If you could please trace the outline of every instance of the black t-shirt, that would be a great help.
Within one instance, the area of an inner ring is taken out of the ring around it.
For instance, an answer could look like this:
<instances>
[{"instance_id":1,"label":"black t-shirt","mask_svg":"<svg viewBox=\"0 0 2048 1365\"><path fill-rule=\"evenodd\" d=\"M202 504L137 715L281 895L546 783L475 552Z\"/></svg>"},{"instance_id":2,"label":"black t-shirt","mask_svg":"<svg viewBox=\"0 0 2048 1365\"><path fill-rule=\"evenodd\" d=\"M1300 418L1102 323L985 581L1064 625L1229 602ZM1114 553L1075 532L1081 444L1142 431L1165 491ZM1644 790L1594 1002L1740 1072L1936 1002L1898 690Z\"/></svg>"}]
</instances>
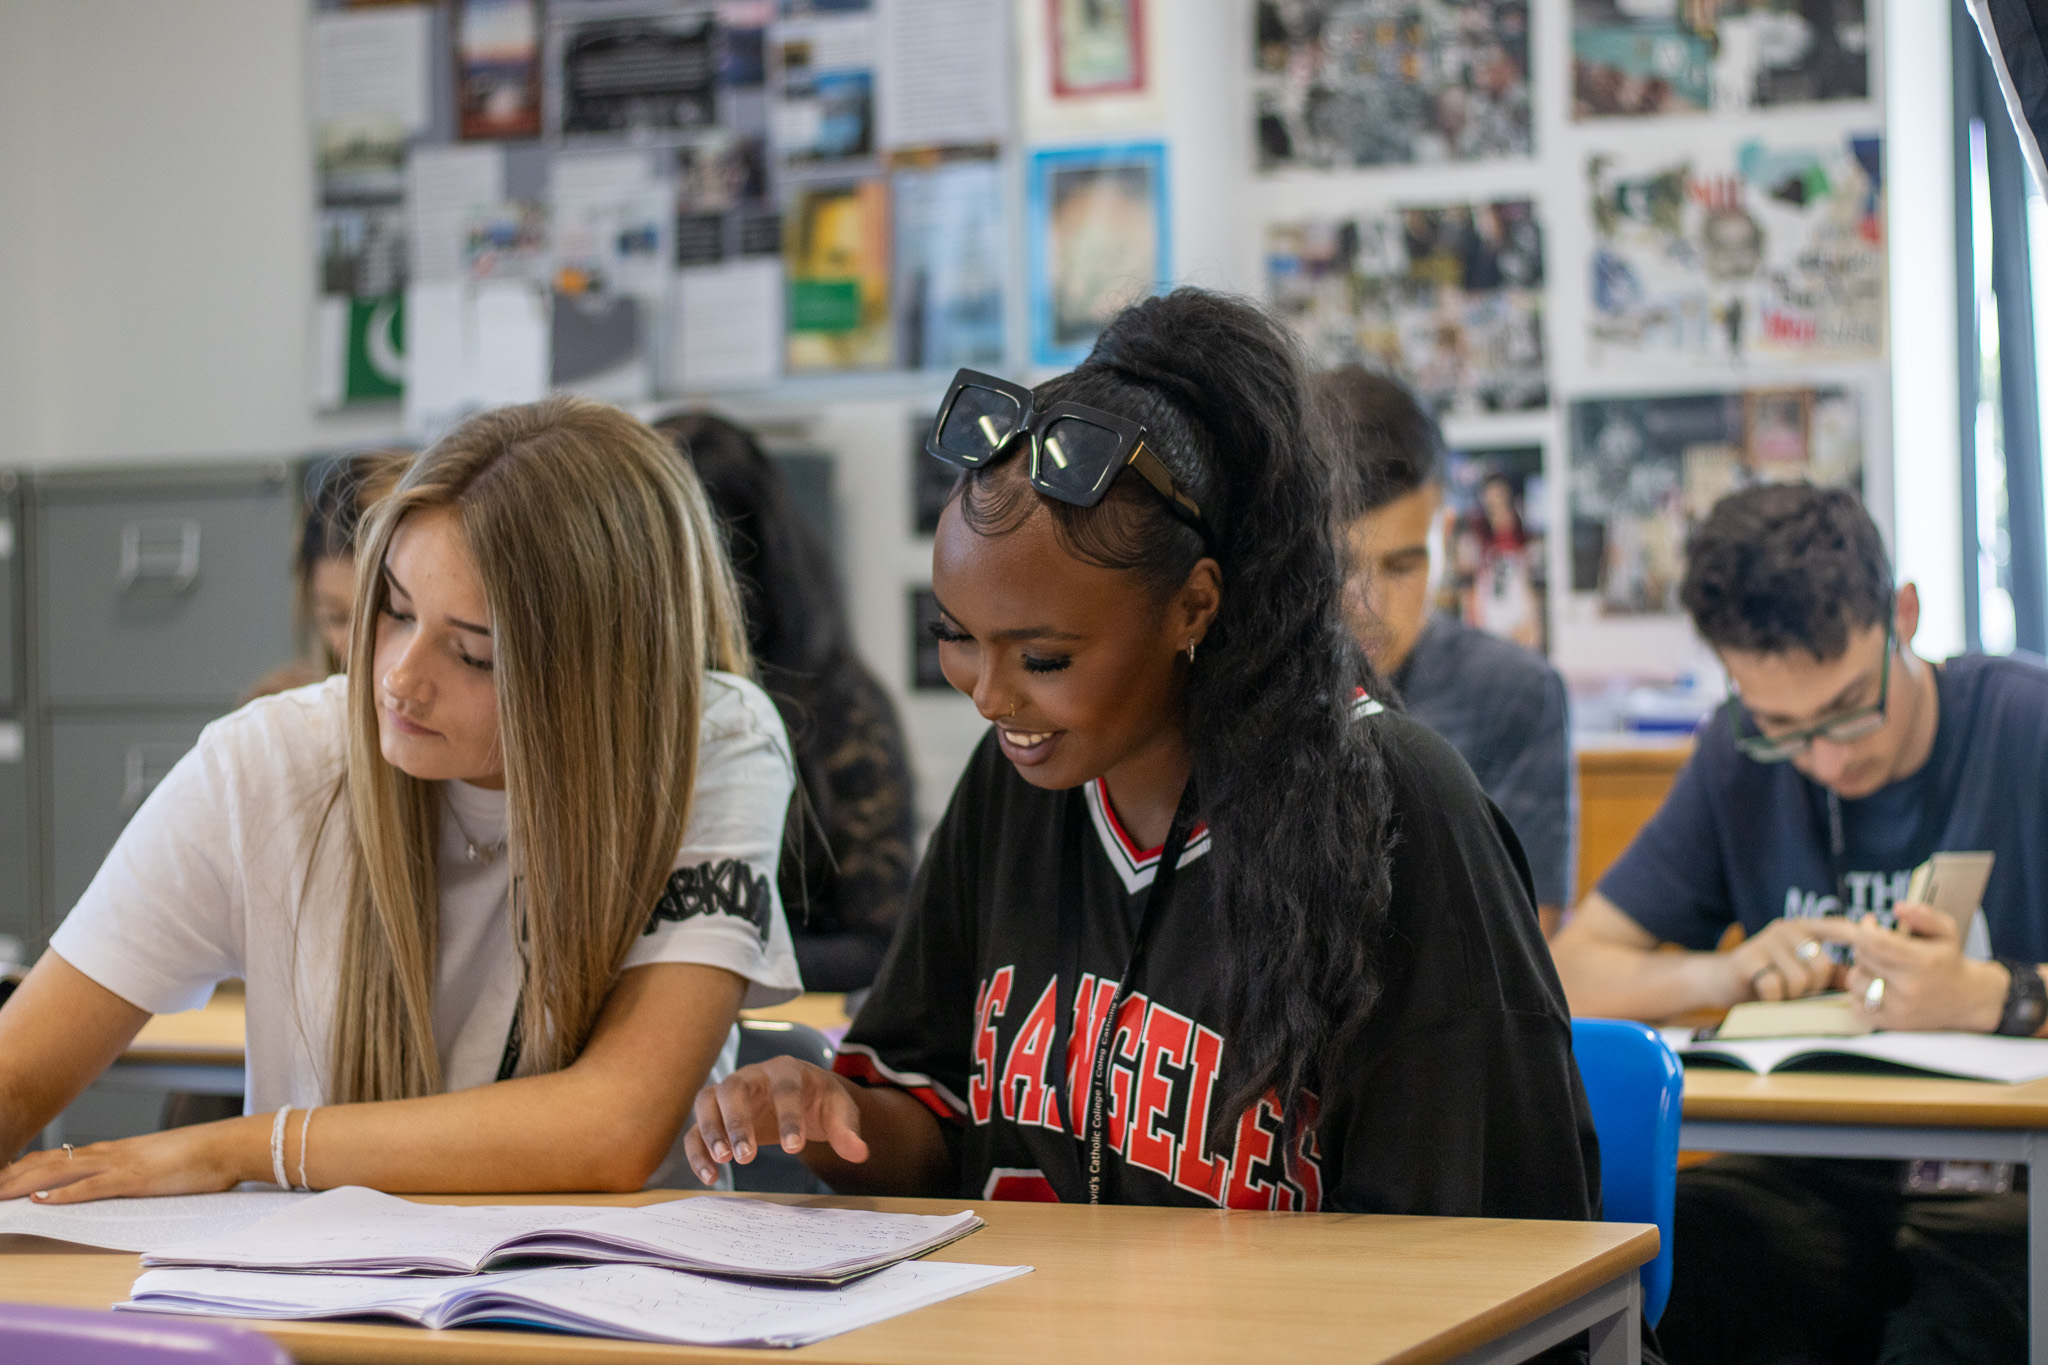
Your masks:
<instances>
[{"instance_id":1,"label":"black t-shirt","mask_svg":"<svg viewBox=\"0 0 2048 1365\"><path fill-rule=\"evenodd\" d=\"M1914 773L1864 799L1840 801L1844 839L1838 866L1831 856L1826 791L1787 764L1758 764L1736 750L1725 709L1701 730L1696 750L1664 804L1600 883L1600 893L1658 939L1697 949L1710 949L1731 922L1753 933L1777 918L1872 912L1883 916L1905 895L1913 869L1935 851L1992 850L1995 860L1972 949L2032 962L2048 961L2048 671L2038 659L1960 656L1937 671L1938 725L1929 760Z\"/></svg>"},{"instance_id":2,"label":"black t-shirt","mask_svg":"<svg viewBox=\"0 0 2048 1365\"><path fill-rule=\"evenodd\" d=\"M1270 1100L1249 1110L1230 1132L1210 1133L1229 1030L1205 827L1197 826L1154 914L1157 924L1114 1033L1104 1199L1127 1203L1585 1220L1598 1209L1597 1145L1572 1056L1567 1008L1534 917L1527 872L1511 831L1447 743L1404 716L1383 712L1360 722L1378 727L1393 793L1392 906L1382 946L1384 994L1357 1038L1318 1066L1316 1120L1283 1152L1281 1117ZM936 1113L957 1161L960 1197L1085 1201L1088 1191L1062 1100L1083 1090L1090 1046L1132 952L1134 894L1151 883L1161 850L1138 850L1118 825L1099 782L1064 792L1031 787L989 737L978 749L930 843L908 914L835 1064L843 1076L908 1090ZM1051 1075L1062 953L1057 908L1063 887L1078 887L1080 943L1066 1084Z\"/></svg>"}]
</instances>

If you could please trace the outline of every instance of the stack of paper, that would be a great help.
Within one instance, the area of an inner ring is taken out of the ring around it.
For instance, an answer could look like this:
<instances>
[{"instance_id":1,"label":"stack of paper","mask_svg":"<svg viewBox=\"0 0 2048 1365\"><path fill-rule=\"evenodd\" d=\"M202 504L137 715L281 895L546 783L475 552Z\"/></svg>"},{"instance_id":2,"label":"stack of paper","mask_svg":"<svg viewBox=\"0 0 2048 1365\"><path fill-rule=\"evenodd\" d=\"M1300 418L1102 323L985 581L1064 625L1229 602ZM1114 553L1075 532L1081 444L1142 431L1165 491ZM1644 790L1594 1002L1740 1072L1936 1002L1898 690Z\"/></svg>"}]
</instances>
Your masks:
<instances>
[{"instance_id":1,"label":"stack of paper","mask_svg":"<svg viewBox=\"0 0 2048 1365\"><path fill-rule=\"evenodd\" d=\"M634 1208L546 1205L463 1206L415 1203L362 1188L344 1187L296 1202L243 1227L225 1219L206 1235L147 1252L145 1273L117 1309L271 1319L382 1317L432 1328L507 1323L630 1339L713 1346L799 1346L1025 1273L1031 1268L912 1261L983 1226L972 1211L937 1217L783 1205L754 1200L703 1196Z\"/></svg>"},{"instance_id":2,"label":"stack of paper","mask_svg":"<svg viewBox=\"0 0 2048 1365\"><path fill-rule=\"evenodd\" d=\"M555 1267L461 1277L281 1274L211 1269L159 1269L146 1272L117 1309L277 1320L382 1317L431 1328L508 1324L619 1338L704 1346L801 1346L1024 1274L1030 1267L905 1261L849 1285L808 1287L740 1282L642 1266Z\"/></svg>"},{"instance_id":3,"label":"stack of paper","mask_svg":"<svg viewBox=\"0 0 2048 1365\"><path fill-rule=\"evenodd\" d=\"M839 1283L955 1242L983 1225L973 1212L934 1216L781 1205L740 1198L701 1197L632 1208L544 1205L460 1206L416 1203L360 1187L341 1186L230 1234L163 1247L144 1255L144 1265L391 1274L466 1274L538 1262L622 1262L761 1279Z\"/></svg>"}]
</instances>

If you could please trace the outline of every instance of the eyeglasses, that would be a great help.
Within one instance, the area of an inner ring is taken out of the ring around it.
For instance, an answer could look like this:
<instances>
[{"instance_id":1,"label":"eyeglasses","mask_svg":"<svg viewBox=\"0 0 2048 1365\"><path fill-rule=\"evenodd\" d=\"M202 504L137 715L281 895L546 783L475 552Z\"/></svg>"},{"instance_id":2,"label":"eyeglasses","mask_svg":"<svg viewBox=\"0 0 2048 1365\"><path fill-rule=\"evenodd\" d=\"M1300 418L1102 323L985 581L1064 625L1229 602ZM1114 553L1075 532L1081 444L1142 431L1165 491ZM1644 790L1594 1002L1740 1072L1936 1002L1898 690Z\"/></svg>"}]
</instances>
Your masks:
<instances>
[{"instance_id":1,"label":"eyeglasses","mask_svg":"<svg viewBox=\"0 0 2048 1365\"><path fill-rule=\"evenodd\" d=\"M1750 719L1737 694L1732 691L1726 703L1731 712L1731 723L1738 749L1750 759L1764 763L1786 762L1807 751L1817 738L1844 745L1872 735L1885 724L1890 663L1895 647L1895 635L1888 628L1880 674L1880 690L1874 704L1849 710L1818 724L1775 734L1766 734ZM1746 722L1755 733L1742 732Z\"/></svg>"},{"instance_id":2,"label":"eyeglasses","mask_svg":"<svg viewBox=\"0 0 2048 1365\"><path fill-rule=\"evenodd\" d=\"M1178 487L1170 472L1145 445L1146 429L1140 424L1082 404L1060 401L1039 412L1031 389L963 367L950 384L925 443L926 454L967 471L988 464L1019 438L1030 439L1030 485L1046 496L1080 507L1096 507L1125 466L1136 470L1165 501L1170 512L1209 543L1212 536L1198 504Z\"/></svg>"}]
</instances>

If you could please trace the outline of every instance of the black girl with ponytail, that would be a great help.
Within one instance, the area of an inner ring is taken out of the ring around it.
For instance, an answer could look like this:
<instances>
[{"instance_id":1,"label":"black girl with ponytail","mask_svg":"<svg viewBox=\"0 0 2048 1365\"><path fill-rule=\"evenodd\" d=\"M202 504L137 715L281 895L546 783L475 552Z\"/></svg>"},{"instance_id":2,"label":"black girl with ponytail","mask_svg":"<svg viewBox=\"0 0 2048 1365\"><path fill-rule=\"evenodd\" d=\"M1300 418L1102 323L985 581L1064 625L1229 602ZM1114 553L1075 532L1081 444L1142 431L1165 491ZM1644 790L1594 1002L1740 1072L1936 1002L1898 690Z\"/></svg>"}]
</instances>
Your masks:
<instances>
[{"instance_id":1,"label":"black girl with ponytail","mask_svg":"<svg viewBox=\"0 0 2048 1365\"><path fill-rule=\"evenodd\" d=\"M966 469L939 525L933 575L943 667L992 724L931 841L909 912L832 1073L787 1059L745 1069L700 1095L689 1151L701 1175L777 1140L840 1191L1585 1219L1596 1210L1597 1157L1570 1050L1569 1018L1539 932L1519 846L1449 747L1374 699L1380 686L1342 621L1325 470L1309 444L1300 365L1282 330L1251 304L1187 288L1120 313L1082 366L1031 391L961 371L926 449Z\"/></svg>"}]
</instances>

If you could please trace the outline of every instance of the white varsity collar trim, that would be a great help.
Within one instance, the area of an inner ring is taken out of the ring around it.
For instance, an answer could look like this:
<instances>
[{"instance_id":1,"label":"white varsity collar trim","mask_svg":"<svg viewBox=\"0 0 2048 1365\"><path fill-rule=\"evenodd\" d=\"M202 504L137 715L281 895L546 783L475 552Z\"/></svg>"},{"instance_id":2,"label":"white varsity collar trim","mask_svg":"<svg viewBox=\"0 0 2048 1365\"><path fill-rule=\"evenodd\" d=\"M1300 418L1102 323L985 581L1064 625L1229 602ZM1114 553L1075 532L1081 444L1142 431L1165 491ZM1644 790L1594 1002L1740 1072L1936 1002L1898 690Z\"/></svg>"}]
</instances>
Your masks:
<instances>
[{"instance_id":1,"label":"white varsity collar trim","mask_svg":"<svg viewBox=\"0 0 2048 1365\"><path fill-rule=\"evenodd\" d=\"M1163 848L1140 850L1119 822L1109 802L1103 780L1099 777L1084 786L1088 810L1102 849L1128 892L1133 894L1152 883ZM1177 867L1184 868L1210 851L1210 835L1206 823L1198 823L1183 852ZM1383 713L1386 707L1360 689L1352 705L1351 715L1354 720Z\"/></svg>"},{"instance_id":2,"label":"white varsity collar trim","mask_svg":"<svg viewBox=\"0 0 2048 1365\"><path fill-rule=\"evenodd\" d=\"M1163 848L1140 850L1118 821L1109 802L1102 779L1098 778L1084 787L1090 817L1104 852L1128 893L1134 894L1152 883ZM1198 823L1188 840L1176 867L1185 868L1209 851L1210 835L1206 823Z\"/></svg>"}]
</instances>

